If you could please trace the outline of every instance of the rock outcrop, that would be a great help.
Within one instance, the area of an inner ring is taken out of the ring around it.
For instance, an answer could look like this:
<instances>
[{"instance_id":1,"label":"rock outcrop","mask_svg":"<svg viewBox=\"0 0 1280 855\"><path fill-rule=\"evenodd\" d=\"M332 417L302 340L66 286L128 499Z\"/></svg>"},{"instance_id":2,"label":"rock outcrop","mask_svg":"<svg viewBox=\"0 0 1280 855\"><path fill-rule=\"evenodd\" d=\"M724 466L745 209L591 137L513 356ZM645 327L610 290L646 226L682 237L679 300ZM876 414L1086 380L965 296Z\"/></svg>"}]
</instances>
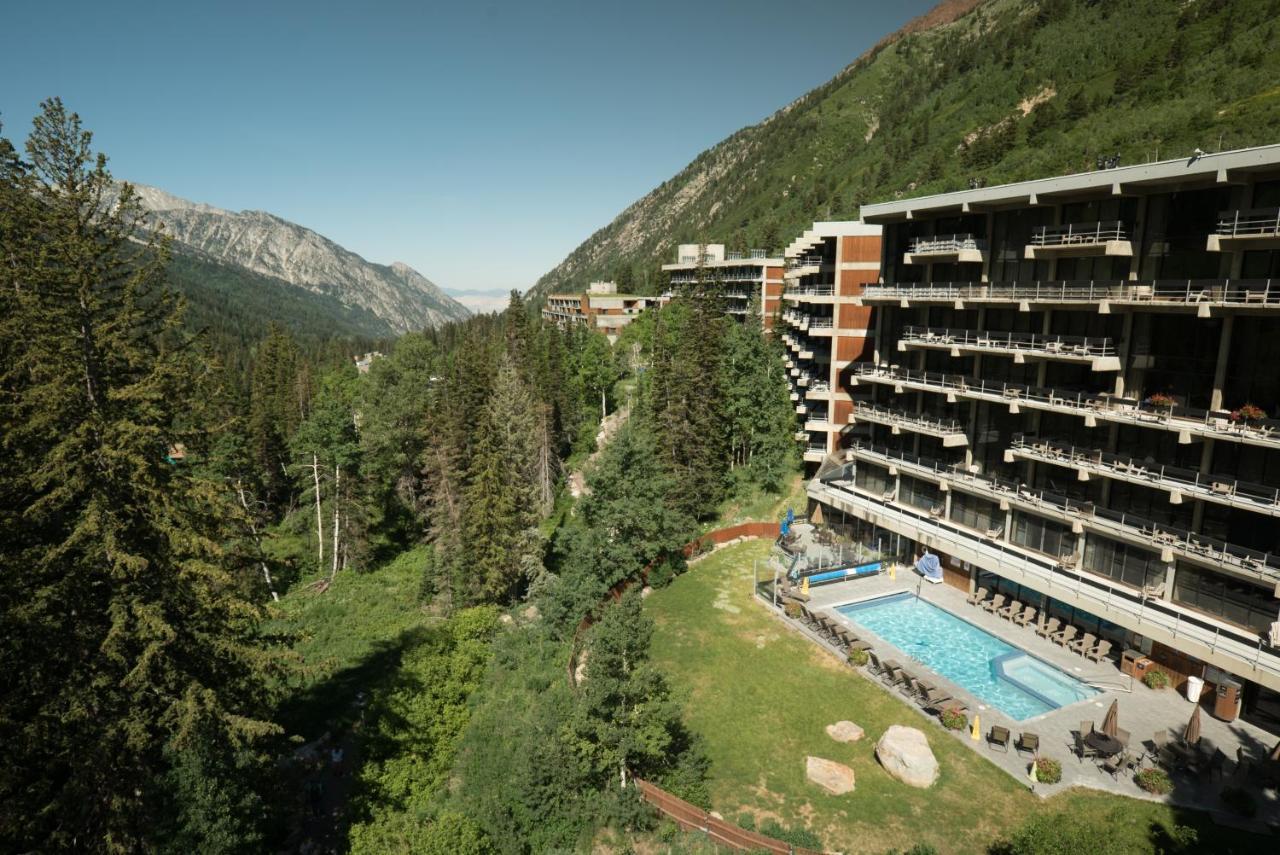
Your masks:
<instances>
[{"instance_id":1,"label":"rock outcrop","mask_svg":"<svg viewBox=\"0 0 1280 855\"><path fill-rule=\"evenodd\" d=\"M806 761L806 775L808 779L822 787L832 794L839 795L851 792L855 789L855 777L854 772L850 767L831 760L812 756L807 756Z\"/></svg>"},{"instance_id":2,"label":"rock outcrop","mask_svg":"<svg viewBox=\"0 0 1280 855\"><path fill-rule=\"evenodd\" d=\"M865 736L864 729L850 721L844 720L827 726L825 729L828 735L835 741L846 743L857 742Z\"/></svg>"},{"instance_id":3,"label":"rock outcrop","mask_svg":"<svg viewBox=\"0 0 1280 855\"><path fill-rule=\"evenodd\" d=\"M876 746L876 757L890 775L908 785L919 788L928 788L936 782L939 772L939 766L923 732L915 728L893 725L882 736Z\"/></svg>"}]
</instances>

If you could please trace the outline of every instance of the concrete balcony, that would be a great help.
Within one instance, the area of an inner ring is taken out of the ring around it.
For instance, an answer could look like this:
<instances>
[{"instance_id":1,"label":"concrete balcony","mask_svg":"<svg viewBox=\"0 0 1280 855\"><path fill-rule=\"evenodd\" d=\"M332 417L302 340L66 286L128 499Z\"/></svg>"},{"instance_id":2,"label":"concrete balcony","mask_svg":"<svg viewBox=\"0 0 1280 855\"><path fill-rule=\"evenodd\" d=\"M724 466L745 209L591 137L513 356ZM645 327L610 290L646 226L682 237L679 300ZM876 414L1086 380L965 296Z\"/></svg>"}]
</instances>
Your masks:
<instances>
[{"instance_id":1,"label":"concrete balcony","mask_svg":"<svg viewBox=\"0 0 1280 855\"><path fill-rule=\"evenodd\" d=\"M1131 425L1177 433L1179 444L1189 444L1195 436L1280 450L1280 421L1262 420L1254 424L1232 422L1208 411L1178 406L1157 409L1132 399L1118 398L1109 394L1039 388L1020 384L983 380L959 375L915 371L889 366L855 365L850 376L850 384L855 387L864 382L890 386L899 394L908 389L945 394L949 403L964 398L1004 404L1014 413L1026 409L1074 414L1084 419L1086 426L1094 427L1099 421Z\"/></svg>"},{"instance_id":2,"label":"concrete balcony","mask_svg":"<svg viewBox=\"0 0 1280 855\"><path fill-rule=\"evenodd\" d=\"M825 442L811 442L805 447L803 458L806 462L821 462L826 458L827 452L827 446Z\"/></svg>"},{"instance_id":3,"label":"concrete balcony","mask_svg":"<svg viewBox=\"0 0 1280 855\"><path fill-rule=\"evenodd\" d=\"M807 415L805 423L805 429L810 431L821 432L825 432L831 430L833 426L829 421L828 413L824 411L819 411Z\"/></svg>"},{"instance_id":4,"label":"concrete balcony","mask_svg":"<svg viewBox=\"0 0 1280 855\"><path fill-rule=\"evenodd\" d=\"M814 360L814 351L806 349L799 350L799 358L802 360Z\"/></svg>"},{"instance_id":5,"label":"concrete balcony","mask_svg":"<svg viewBox=\"0 0 1280 855\"><path fill-rule=\"evenodd\" d=\"M913 241L909 250L903 257L903 263L907 265L917 265L939 263L984 263L988 255L986 241L975 238L972 233L944 235L927 238L919 238Z\"/></svg>"},{"instance_id":6,"label":"concrete balcony","mask_svg":"<svg viewBox=\"0 0 1280 855\"><path fill-rule=\"evenodd\" d=\"M1125 224L1118 220L1112 220L1039 227L1033 231L1031 243L1024 247L1024 258L1036 260L1065 257L1100 256L1112 256L1131 257L1133 253L1132 246Z\"/></svg>"},{"instance_id":7,"label":"concrete balcony","mask_svg":"<svg viewBox=\"0 0 1280 855\"><path fill-rule=\"evenodd\" d=\"M797 441L807 441L808 437L808 431L802 429L797 431L793 434L793 438Z\"/></svg>"},{"instance_id":8,"label":"concrete balcony","mask_svg":"<svg viewBox=\"0 0 1280 855\"><path fill-rule=\"evenodd\" d=\"M1265 645L1260 635L1077 568L1071 567L1005 541L1000 537L989 537L950 521L857 489L843 466L809 482L808 496L919 543L945 551L952 559L971 563L1161 643L1172 646L1221 669L1275 689L1280 689L1280 652Z\"/></svg>"},{"instance_id":9,"label":"concrete balcony","mask_svg":"<svg viewBox=\"0 0 1280 855\"><path fill-rule=\"evenodd\" d=\"M1203 279L1199 280L1156 280L1141 282L1127 280L933 283L929 285L868 285L854 303L860 305L896 305L906 309L916 305L948 305L962 310L971 304L1016 306L1023 312L1048 308L1094 308L1100 314L1111 314L1114 310L1191 311L1202 317L1212 317L1215 309L1230 308L1236 311L1251 312L1280 309L1280 280L1258 279Z\"/></svg>"},{"instance_id":10,"label":"concrete balcony","mask_svg":"<svg viewBox=\"0 0 1280 855\"><path fill-rule=\"evenodd\" d=\"M1211 252L1230 252L1248 250L1269 250L1280 249L1280 207L1248 210L1231 210L1220 212L1214 234L1208 236L1206 249Z\"/></svg>"},{"instance_id":11,"label":"concrete balcony","mask_svg":"<svg viewBox=\"0 0 1280 855\"><path fill-rule=\"evenodd\" d=\"M808 409L808 405L802 402L795 405L795 410L796 414L802 415L806 413Z\"/></svg>"},{"instance_id":12,"label":"concrete balcony","mask_svg":"<svg viewBox=\"0 0 1280 855\"><path fill-rule=\"evenodd\" d=\"M795 286L787 288L783 295L783 299L796 303L821 304L831 304L835 302L835 288L830 285L811 285L809 286Z\"/></svg>"},{"instance_id":13,"label":"concrete balcony","mask_svg":"<svg viewBox=\"0 0 1280 855\"><path fill-rule=\"evenodd\" d=\"M854 440L845 451L846 460L863 460L885 466L895 475L903 473L937 483L943 492L958 488L996 503L1001 510L1022 509L1069 524L1078 533L1089 531L1159 553L1162 562L1171 563L1177 558L1201 566L1223 571L1233 576L1258 584L1273 585L1280 583L1280 556L1232 544L1140 516L1097 507L1091 502L1078 500L982 473L977 466L969 468Z\"/></svg>"},{"instance_id":14,"label":"concrete balcony","mask_svg":"<svg viewBox=\"0 0 1280 855\"><path fill-rule=\"evenodd\" d=\"M880 407L870 404L857 404L849 417L849 424L866 422L888 426L896 436L904 431L940 438L944 447L967 446L968 438L959 422L951 419L940 419L904 411Z\"/></svg>"},{"instance_id":15,"label":"concrete balcony","mask_svg":"<svg viewBox=\"0 0 1280 855\"><path fill-rule=\"evenodd\" d=\"M1093 475L1138 484L1167 492L1171 503L1177 505L1190 498L1250 511L1274 517L1280 517L1280 489L1167 465L1136 460L1089 448L1081 448L1016 434L1007 453L1009 457L1045 462L1075 470L1079 480L1087 480Z\"/></svg>"},{"instance_id":16,"label":"concrete balcony","mask_svg":"<svg viewBox=\"0 0 1280 855\"><path fill-rule=\"evenodd\" d=\"M1028 333L998 332L908 326L904 328L898 342L898 351L906 351L912 348L947 350L956 358L963 353L988 353L1012 357L1015 363L1021 364L1030 359L1038 359L1088 364L1093 371L1118 371L1121 366L1113 341L1109 338L1045 335Z\"/></svg>"},{"instance_id":17,"label":"concrete balcony","mask_svg":"<svg viewBox=\"0 0 1280 855\"><path fill-rule=\"evenodd\" d=\"M829 384L824 381L814 381L806 391L804 396L806 400L825 401L831 400L832 396Z\"/></svg>"}]
</instances>

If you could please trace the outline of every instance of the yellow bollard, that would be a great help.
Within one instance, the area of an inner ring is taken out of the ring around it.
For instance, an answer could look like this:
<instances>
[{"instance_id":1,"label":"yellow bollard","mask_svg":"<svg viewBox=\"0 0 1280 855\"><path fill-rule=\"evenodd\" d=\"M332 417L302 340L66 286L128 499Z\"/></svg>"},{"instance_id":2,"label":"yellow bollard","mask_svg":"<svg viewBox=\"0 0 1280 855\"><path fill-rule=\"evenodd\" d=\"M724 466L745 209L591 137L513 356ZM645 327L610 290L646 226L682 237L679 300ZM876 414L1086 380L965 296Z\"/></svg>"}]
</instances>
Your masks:
<instances>
[{"instance_id":1,"label":"yellow bollard","mask_svg":"<svg viewBox=\"0 0 1280 855\"><path fill-rule=\"evenodd\" d=\"M980 717L975 713L971 730L971 741L980 741Z\"/></svg>"}]
</instances>

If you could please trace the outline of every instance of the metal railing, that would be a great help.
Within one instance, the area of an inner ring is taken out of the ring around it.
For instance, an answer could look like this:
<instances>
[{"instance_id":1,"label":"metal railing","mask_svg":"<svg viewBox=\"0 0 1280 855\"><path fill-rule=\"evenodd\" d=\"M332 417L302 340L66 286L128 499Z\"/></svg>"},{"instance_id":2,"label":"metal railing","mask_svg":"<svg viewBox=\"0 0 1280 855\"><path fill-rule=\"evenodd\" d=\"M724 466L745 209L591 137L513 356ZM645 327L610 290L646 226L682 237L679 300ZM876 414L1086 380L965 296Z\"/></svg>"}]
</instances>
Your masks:
<instances>
[{"instance_id":1,"label":"metal railing","mask_svg":"<svg viewBox=\"0 0 1280 855\"><path fill-rule=\"evenodd\" d=\"M1216 227L1216 235L1234 237L1280 236L1280 207L1275 208L1229 210L1219 212Z\"/></svg>"},{"instance_id":2,"label":"metal railing","mask_svg":"<svg viewBox=\"0 0 1280 855\"><path fill-rule=\"evenodd\" d=\"M997 502L1005 502L1072 521L1078 520L1087 528L1116 537L1146 544L1155 550L1168 549L1197 563L1228 569L1270 585L1280 581L1280 555L1254 550L1137 515L1095 506L1093 502L1075 499L987 473L969 471L962 462L952 464L855 439L846 449L859 458L885 465L892 465L916 475L943 480Z\"/></svg>"},{"instance_id":3,"label":"metal railing","mask_svg":"<svg viewBox=\"0 0 1280 855\"><path fill-rule=\"evenodd\" d=\"M763 272L759 267L745 271L734 271L721 268L707 270L702 280L709 284L740 282L760 283L763 277ZM671 284L693 284L698 282L699 278L696 273L683 271L672 274L670 280Z\"/></svg>"},{"instance_id":4,"label":"metal railing","mask_svg":"<svg viewBox=\"0 0 1280 855\"><path fill-rule=\"evenodd\" d=\"M822 255L817 255L809 254L787 260L787 269L792 270L803 267L816 266L820 266L825 263Z\"/></svg>"},{"instance_id":5,"label":"metal railing","mask_svg":"<svg viewBox=\"0 0 1280 855\"><path fill-rule=\"evenodd\" d=\"M1105 302L1148 304L1181 304L1191 306L1206 304L1280 306L1280 279L1198 279L1194 280L1155 280L1140 282L1126 280L967 282L934 283L929 285L896 284L864 286L861 300L889 299L950 302L955 300L986 301L1013 301L1099 304Z\"/></svg>"},{"instance_id":6,"label":"metal railing","mask_svg":"<svg viewBox=\"0 0 1280 855\"><path fill-rule=\"evenodd\" d=\"M1105 337L1088 337L1034 334L1030 333L983 331L960 329L907 326L903 329L899 340L909 344L964 347L973 349L1031 351L1048 356L1089 359L1117 355L1112 339Z\"/></svg>"},{"instance_id":7,"label":"metal railing","mask_svg":"<svg viewBox=\"0 0 1280 855\"><path fill-rule=\"evenodd\" d=\"M1014 433L1010 449L1021 456L1157 487L1171 492L1186 493L1207 501L1253 510L1280 516L1280 489L1242 481L1224 476L1200 473L1194 470L1125 457L1093 448L1075 446Z\"/></svg>"},{"instance_id":8,"label":"metal railing","mask_svg":"<svg viewBox=\"0 0 1280 855\"><path fill-rule=\"evenodd\" d=\"M958 420L939 418L858 402L852 411L850 420L864 420L882 424L901 427L916 432L928 433L932 435L955 434L964 434L964 428Z\"/></svg>"},{"instance_id":9,"label":"metal railing","mask_svg":"<svg viewBox=\"0 0 1280 855\"><path fill-rule=\"evenodd\" d=\"M1110 220L1067 224L1055 226L1041 226L1034 229L1031 238L1031 247L1061 247L1065 246L1099 244L1111 241L1122 241L1128 239L1124 224L1121 220Z\"/></svg>"},{"instance_id":10,"label":"metal railing","mask_svg":"<svg viewBox=\"0 0 1280 855\"><path fill-rule=\"evenodd\" d=\"M940 235L929 237L924 237L913 240L909 250L909 254L932 254L953 253L968 250L985 250L987 245L985 240L977 239L971 232L962 234Z\"/></svg>"},{"instance_id":11,"label":"metal railing","mask_svg":"<svg viewBox=\"0 0 1280 855\"><path fill-rule=\"evenodd\" d=\"M959 375L899 368L894 366L855 364L850 375L861 380L889 385L909 386L925 391L954 394L971 399L1003 403L1015 403L1035 409L1072 412L1083 417L1180 432L1188 431L1202 436L1280 449L1280 420L1262 419L1252 423L1234 422L1211 411L1179 405L1157 407L1129 398L1123 398L1105 393L1044 388L1002 381L991 381Z\"/></svg>"},{"instance_id":12,"label":"metal railing","mask_svg":"<svg viewBox=\"0 0 1280 855\"><path fill-rule=\"evenodd\" d=\"M784 291L784 296L832 296L835 292L834 287L829 285L808 285L810 286L789 287Z\"/></svg>"},{"instance_id":13,"label":"metal railing","mask_svg":"<svg viewBox=\"0 0 1280 855\"><path fill-rule=\"evenodd\" d=\"M767 258L767 251L762 249L752 249L745 251L728 251L726 254L726 260L734 260L763 259Z\"/></svg>"},{"instance_id":14,"label":"metal railing","mask_svg":"<svg viewBox=\"0 0 1280 855\"><path fill-rule=\"evenodd\" d=\"M806 452L813 453L826 453L827 449L827 446L825 442L809 442L806 446Z\"/></svg>"},{"instance_id":15,"label":"metal railing","mask_svg":"<svg viewBox=\"0 0 1280 855\"><path fill-rule=\"evenodd\" d=\"M1141 592L1031 554L1024 548L1000 540L976 538L970 529L878 496L868 494L849 482L845 467L837 467L811 483L810 492L831 490L833 495L845 494L855 501L867 503L891 517L897 517L947 542L962 541L985 562L1000 568L1000 575L1013 580L1035 579L1035 589L1061 600L1065 591L1091 613L1104 618L1111 614L1123 613L1135 622L1139 632L1144 624L1156 627L1173 638L1190 640L1216 654L1227 655L1251 669L1280 675L1280 657L1275 649L1266 646L1265 638L1249 630L1224 626L1178 608L1168 601L1146 596Z\"/></svg>"}]
</instances>

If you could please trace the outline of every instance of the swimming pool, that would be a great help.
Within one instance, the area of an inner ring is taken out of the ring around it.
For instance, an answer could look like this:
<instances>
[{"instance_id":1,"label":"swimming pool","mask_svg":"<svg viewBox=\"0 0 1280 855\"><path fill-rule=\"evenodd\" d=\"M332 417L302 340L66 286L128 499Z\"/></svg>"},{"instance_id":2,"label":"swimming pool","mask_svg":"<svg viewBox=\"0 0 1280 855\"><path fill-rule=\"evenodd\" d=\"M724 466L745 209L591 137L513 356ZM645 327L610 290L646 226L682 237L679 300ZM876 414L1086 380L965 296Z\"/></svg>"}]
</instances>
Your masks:
<instances>
[{"instance_id":1,"label":"swimming pool","mask_svg":"<svg viewBox=\"0 0 1280 855\"><path fill-rule=\"evenodd\" d=\"M1063 671L1003 641L969 622L909 593L900 593L837 607L838 612L892 644L907 656L972 693L977 698L998 708L1013 719L1021 721L1094 696L1098 691Z\"/></svg>"}]
</instances>

